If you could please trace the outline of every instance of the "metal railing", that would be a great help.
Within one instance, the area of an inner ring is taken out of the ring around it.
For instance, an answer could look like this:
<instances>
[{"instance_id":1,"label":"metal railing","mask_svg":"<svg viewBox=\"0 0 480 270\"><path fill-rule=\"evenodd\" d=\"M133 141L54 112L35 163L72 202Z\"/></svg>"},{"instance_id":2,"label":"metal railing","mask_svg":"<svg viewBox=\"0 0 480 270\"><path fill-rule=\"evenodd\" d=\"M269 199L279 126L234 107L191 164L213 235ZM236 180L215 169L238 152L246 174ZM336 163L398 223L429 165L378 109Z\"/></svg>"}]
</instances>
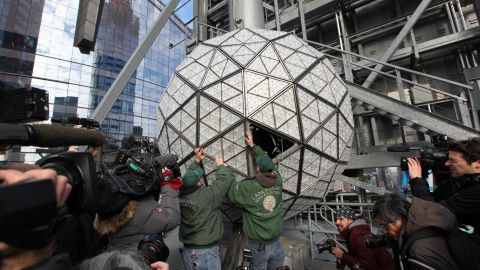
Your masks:
<instances>
[{"instance_id":1,"label":"metal railing","mask_svg":"<svg viewBox=\"0 0 480 270\"><path fill-rule=\"evenodd\" d=\"M319 50L332 62L341 65L338 72L345 74L347 69L353 70L355 66L360 70L373 72L374 68L363 64L359 64L360 61L347 61L343 60L355 57L362 60L366 60L374 64L380 64L389 69L392 74L388 72L380 71L376 72L383 80L384 89L378 89L380 84L373 85L374 91L399 100L404 103L409 105L426 107L431 113L446 117L449 115L455 115L456 119L451 119L470 127L474 127L478 130L479 126L476 114L470 112L470 108L474 108L472 94L473 87L472 86L450 80L383 62L358 54L316 42L307 40L307 42ZM450 104L451 110L443 109L442 113L437 113L430 107L439 103ZM347 79L350 83L359 84L361 78L355 78ZM441 90L431 85L439 85L444 89L448 89L451 91ZM327 53L333 51L342 57ZM410 95L408 100L405 91ZM391 94L395 93L399 97L395 97ZM470 115L473 115L473 122L471 119ZM453 90L456 94L452 94Z\"/></svg>"},{"instance_id":2,"label":"metal railing","mask_svg":"<svg viewBox=\"0 0 480 270\"><path fill-rule=\"evenodd\" d=\"M381 62L372 58L313 41L307 40L308 43L323 53L334 65L337 64L338 72L345 74L347 69L351 70L356 69L360 71L358 73L367 71L372 72L374 68L364 64L359 64L360 60L365 60L369 63L374 64L380 64L390 71L380 71L376 72L379 76L370 89L376 92L398 100L408 105L419 107L429 112L458 122L468 127L473 127L479 130L480 128L478 117L475 113L471 113L470 108L474 108L472 93L473 88L469 85L402 67L387 63ZM223 35L228 31L206 24L195 21L197 31L206 31L208 39ZM350 83L357 84L363 81L361 77L354 77L350 79L344 79ZM357 61L353 62L354 57Z\"/></svg>"},{"instance_id":3,"label":"metal railing","mask_svg":"<svg viewBox=\"0 0 480 270\"><path fill-rule=\"evenodd\" d=\"M304 233L309 239L310 249L313 260L317 259L319 254L315 245L322 243L315 239L314 235L319 234L323 234L327 238L331 238L334 242L345 250L347 250L343 241L338 238L339 233L335 225L335 213L338 208L342 206L348 206L361 211L365 220L370 226L372 228L372 232L378 233L380 228L373 225L371 215L371 210L374 204L370 202L363 202L360 196L357 198L360 202L344 202L337 197L346 195L349 196L353 193L341 193L336 195L336 201L325 202L321 202L298 214L294 218L295 229Z\"/></svg>"}]
</instances>

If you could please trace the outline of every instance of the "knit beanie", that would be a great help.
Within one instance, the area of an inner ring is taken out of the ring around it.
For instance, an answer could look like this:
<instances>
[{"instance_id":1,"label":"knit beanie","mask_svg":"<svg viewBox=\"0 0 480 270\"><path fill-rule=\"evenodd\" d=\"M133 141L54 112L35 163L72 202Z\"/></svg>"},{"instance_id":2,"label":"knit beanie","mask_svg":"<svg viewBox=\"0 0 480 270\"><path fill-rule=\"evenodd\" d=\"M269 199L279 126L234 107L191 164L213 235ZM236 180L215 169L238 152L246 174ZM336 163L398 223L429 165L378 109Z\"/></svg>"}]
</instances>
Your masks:
<instances>
[{"instance_id":1,"label":"knit beanie","mask_svg":"<svg viewBox=\"0 0 480 270\"><path fill-rule=\"evenodd\" d=\"M198 167L194 169L188 169L185 174L183 178L183 184L182 188L187 188L196 185L196 184L200 179L204 173L204 170L200 167Z\"/></svg>"},{"instance_id":2,"label":"knit beanie","mask_svg":"<svg viewBox=\"0 0 480 270\"><path fill-rule=\"evenodd\" d=\"M261 173L265 173L274 170L274 165L270 158L266 155L262 155L264 156L257 157L255 160L255 164L259 167Z\"/></svg>"},{"instance_id":3,"label":"knit beanie","mask_svg":"<svg viewBox=\"0 0 480 270\"><path fill-rule=\"evenodd\" d=\"M344 206L337 210L336 209L335 217L338 218L343 217L349 219L354 220L358 219L362 217L361 213L347 206Z\"/></svg>"}]
</instances>

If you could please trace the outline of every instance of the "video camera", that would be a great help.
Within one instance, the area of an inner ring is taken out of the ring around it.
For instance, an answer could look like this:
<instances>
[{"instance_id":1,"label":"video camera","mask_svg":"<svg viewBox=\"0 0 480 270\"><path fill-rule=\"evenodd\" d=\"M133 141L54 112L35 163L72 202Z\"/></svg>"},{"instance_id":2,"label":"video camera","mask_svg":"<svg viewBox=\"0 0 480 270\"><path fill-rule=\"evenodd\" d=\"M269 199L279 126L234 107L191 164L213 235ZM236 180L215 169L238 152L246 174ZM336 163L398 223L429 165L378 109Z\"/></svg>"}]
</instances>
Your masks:
<instances>
[{"instance_id":1,"label":"video camera","mask_svg":"<svg viewBox=\"0 0 480 270\"><path fill-rule=\"evenodd\" d=\"M61 211L57 211L55 189L51 180L40 180L34 179L22 182L18 184L4 186L0 188L0 194L9 194L2 199L9 200L0 205L0 240L10 243L17 247L40 247L55 233L55 227L58 221L71 214L77 214L94 211L97 204L98 191L94 157L89 153L65 152L50 155L40 160L36 164L43 168L49 168L55 170L58 174L66 176L72 187L72 191L67 201L66 208ZM20 125L0 123L0 148L16 145L24 145L46 147L53 147L75 145L86 145L101 146L105 141L105 137L101 132L94 130L78 129L57 125ZM29 237L19 237L29 235Z\"/></svg>"},{"instance_id":2,"label":"video camera","mask_svg":"<svg viewBox=\"0 0 480 270\"><path fill-rule=\"evenodd\" d=\"M444 148L426 148L424 149L420 147L414 148L412 146L411 150L418 150L420 156L419 160L422 168L422 178L427 178L431 171L434 175L439 176L439 174L448 174L449 170L445 167L445 163L448 159L448 149ZM400 167L402 171L408 171L408 164L407 157L403 156L401 158Z\"/></svg>"},{"instance_id":3,"label":"video camera","mask_svg":"<svg viewBox=\"0 0 480 270\"><path fill-rule=\"evenodd\" d=\"M431 171L436 177L446 177L449 175L449 171L445 164L448 159L448 150L447 143L443 141L436 143L434 147L428 146L416 146L412 147L404 145L395 145L387 147L387 151L392 152L401 152L418 151L420 157L418 157L419 161L422 168L422 178L427 178ZM408 173L408 165L407 156L401 156L400 165L401 170Z\"/></svg>"},{"instance_id":4,"label":"video camera","mask_svg":"<svg viewBox=\"0 0 480 270\"><path fill-rule=\"evenodd\" d=\"M161 172L162 168L167 167L175 173L177 166L177 156L172 154L161 155L156 144L150 141L147 137L143 138L139 138L129 134L122 139L122 148L117 153L115 160L111 166L107 165L104 161L102 168L104 172L104 176L109 178L110 182L115 186L115 190L118 190L123 193L134 196L141 196L156 191L155 187L159 187L158 182L164 180L161 176ZM179 171L176 176L180 175Z\"/></svg>"}]
</instances>

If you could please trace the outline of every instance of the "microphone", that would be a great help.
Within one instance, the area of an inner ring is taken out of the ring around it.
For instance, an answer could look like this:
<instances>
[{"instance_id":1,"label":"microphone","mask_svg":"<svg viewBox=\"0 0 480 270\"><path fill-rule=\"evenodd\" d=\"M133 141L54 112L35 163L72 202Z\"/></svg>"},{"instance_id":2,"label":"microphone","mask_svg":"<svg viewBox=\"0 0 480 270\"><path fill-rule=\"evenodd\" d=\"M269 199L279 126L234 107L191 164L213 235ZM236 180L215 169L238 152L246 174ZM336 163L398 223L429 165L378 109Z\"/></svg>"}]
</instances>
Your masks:
<instances>
[{"instance_id":1,"label":"microphone","mask_svg":"<svg viewBox=\"0 0 480 270\"><path fill-rule=\"evenodd\" d=\"M70 117L66 119L56 119L52 118L51 121L53 123L67 124L80 125L83 127L91 129L94 128L100 128L100 123L97 121L93 119L85 118L74 117Z\"/></svg>"},{"instance_id":2,"label":"microphone","mask_svg":"<svg viewBox=\"0 0 480 270\"><path fill-rule=\"evenodd\" d=\"M84 145L99 146L105 144L105 137L103 133L95 130L72 128L59 125L47 125L43 124L31 125L20 125L0 123L0 130L3 130L0 134L0 145L18 145L46 147L52 147L76 145Z\"/></svg>"},{"instance_id":3,"label":"microphone","mask_svg":"<svg viewBox=\"0 0 480 270\"><path fill-rule=\"evenodd\" d=\"M408 152L415 149L413 149L407 145L403 144L399 145L392 145L387 147L387 151L390 152Z\"/></svg>"}]
</instances>

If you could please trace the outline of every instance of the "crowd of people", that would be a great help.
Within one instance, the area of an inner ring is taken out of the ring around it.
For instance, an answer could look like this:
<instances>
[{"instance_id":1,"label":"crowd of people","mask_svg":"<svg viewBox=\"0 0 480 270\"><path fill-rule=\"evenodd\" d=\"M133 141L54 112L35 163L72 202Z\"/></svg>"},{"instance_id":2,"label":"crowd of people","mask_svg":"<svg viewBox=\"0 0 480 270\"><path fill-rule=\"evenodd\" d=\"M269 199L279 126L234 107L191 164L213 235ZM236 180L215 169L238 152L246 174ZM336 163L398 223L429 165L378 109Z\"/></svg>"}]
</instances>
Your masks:
<instances>
[{"instance_id":1,"label":"crowd of people","mask_svg":"<svg viewBox=\"0 0 480 270\"><path fill-rule=\"evenodd\" d=\"M166 261L170 252L161 235L179 225L179 239L183 244L180 254L186 270L221 269L220 242L223 238L224 230L221 207L226 198L243 209L243 232L248 240L247 247L252 256L251 269L257 270L286 269L284 250L280 236L283 224L282 191L282 178L276 165L263 149L255 143L251 132L246 132L245 137L246 146L252 155L256 176L236 182L233 170L226 164L222 156L215 156L215 181L206 185L203 163L206 156L202 148L194 148L194 160L183 175L172 164L151 169L158 173L150 175L133 162L109 170L98 182L99 198L95 212L72 216L62 223L57 220L41 229L37 228L25 234L29 241L11 239L0 242L0 269L170 269ZM445 164L451 172L451 179L444 179L434 192L430 192L427 181L422 178L421 161L417 158L407 158L412 196L408 199L398 193L389 193L380 197L375 203L372 210L372 221L383 230L387 246L370 247L365 239L372 236L371 228L360 212L346 206L335 209L335 224L338 230L340 239L346 243L346 248L334 244L329 251L343 265L360 270L474 269L480 265L480 259L475 257L480 248L479 226L480 220L480 138L469 140L449 143L448 159ZM49 179L60 212L73 190L67 178L51 169L44 169L24 164L7 164L0 167L1 186L15 185L29 179ZM132 170L137 174L125 174L122 179L122 170ZM145 190L145 175L149 175L148 180L150 184Z\"/></svg>"},{"instance_id":2,"label":"crowd of people","mask_svg":"<svg viewBox=\"0 0 480 270\"><path fill-rule=\"evenodd\" d=\"M480 265L480 259L477 255L480 251L480 218L480 138L473 138L468 140L456 142L450 142L448 148L448 159L444 164L449 170L451 177L447 179L435 179L440 183L432 193L426 179L422 179L422 168L420 159L416 157L408 158L408 173L412 196L408 198L399 193L393 192L379 197L374 204L372 211L373 222L381 228L385 237L377 239L387 247L369 247L367 239L372 233L369 226L362 217L361 213L349 207L342 207L336 210L335 215L337 228L340 234L339 238L347 243L347 251L338 245L333 246L330 251L339 261L341 265L346 265L351 269L366 269L370 270L379 269L436 270L477 269Z\"/></svg>"},{"instance_id":3,"label":"crowd of people","mask_svg":"<svg viewBox=\"0 0 480 270\"><path fill-rule=\"evenodd\" d=\"M98 202L94 212L71 216L58 232L53 233L49 230L42 232L48 240L35 242L36 246L17 245L17 241L0 241L1 269L106 269L169 269L169 265L165 263L170 251L163 241L162 234L179 225L179 239L183 244L181 256L186 269L221 269L221 262L219 254L219 242L223 237L224 225L220 208L226 197L244 209L243 230L249 241L248 245L252 252L252 269L285 269L283 247L279 237L282 227L282 179L271 159L260 147L255 145L252 134L248 132L244 135L246 143L253 155L253 159L256 165L256 173L253 178L237 182L232 169L224 161L222 156L215 156L216 169L214 181L206 186L202 161L206 158L202 148L194 148L195 159L182 176L176 164L154 168L143 166L130 157L126 163L111 167L98 178ZM23 166L5 165L0 170L1 185L12 185L30 179L50 179L56 195L56 201L59 209L63 207L72 190L72 186L66 177L51 169L43 169L33 166ZM154 170L156 174L148 174L148 170ZM68 151L78 151L72 147ZM57 227L48 223L49 227Z\"/></svg>"}]
</instances>

